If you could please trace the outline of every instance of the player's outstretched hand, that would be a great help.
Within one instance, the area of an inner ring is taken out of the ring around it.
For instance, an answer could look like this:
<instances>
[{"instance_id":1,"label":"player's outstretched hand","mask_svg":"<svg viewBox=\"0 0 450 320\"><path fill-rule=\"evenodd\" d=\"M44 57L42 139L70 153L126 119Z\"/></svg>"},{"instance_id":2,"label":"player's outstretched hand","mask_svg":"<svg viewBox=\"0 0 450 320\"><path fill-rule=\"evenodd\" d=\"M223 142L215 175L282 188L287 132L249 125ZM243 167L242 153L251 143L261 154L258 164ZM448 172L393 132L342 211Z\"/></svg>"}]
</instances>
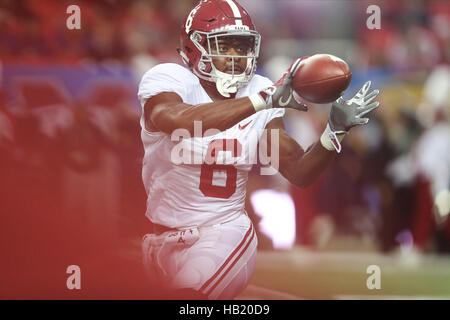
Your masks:
<instances>
[{"instance_id":1,"label":"player's outstretched hand","mask_svg":"<svg viewBox=\"0 0 450 320\"><path fill-rule=\"evenodd\" d=\"M372 102L379 95L379 90L374 90L369 93L371 82L367 81L364 85L352 99L346 101L341 97L332 104L328 122L331 130L336 133L346 133L354 126L367 124L370 119L363 117L368 113L379 106L379 102Z\"/></svg>"},{"instance_id":2,"label":"player's outstretched hand","mask_svg":"<svg viewBox=\"0 0 450 320\"><path fill-rule=\"evenodd\" d=\"M293 77L300 66L301 58L297 58L284 75L272 86L250 97L255 107L256 111L269 108L289 108L301 111L307 111L308 107L299 100L299 96L296 94L291 85Z\"/></svg>"},{"instance_id":3,"label":"player's outstretched hand","mask_svg":"<svg viewBox=\"0 0 450 320\"><path fill-rule=\"evenodd\" d=\"M373 102L379 93L379 90L374 90L369 93L371 82L367 81L364 85L353 98L347 101L341 97L336 100L332 105L326 129L321 137L320 141L325 148L329 150L335 150L339 153L342 151L341 142L345 135L352 128L359 125L363 125L368 123L370 119L363 117L367 114L379 106L379 102Z\"/></svg>"},{"instance_id":4,"label":"player's outstretched hand","mask_svg":"<svg viewBox=\"0 0 450 320\"><path fill-rule=\"evenodd\" d=\"M299 58L294 62L288 70L283 76L274 86L276 89L272 97L272 108L290 108L302 111L307 111L308 109L306 105L301 102L296 98L295 93L291 85L294 76L300 66L301 59Z\"/></svg>"}]
</instances>

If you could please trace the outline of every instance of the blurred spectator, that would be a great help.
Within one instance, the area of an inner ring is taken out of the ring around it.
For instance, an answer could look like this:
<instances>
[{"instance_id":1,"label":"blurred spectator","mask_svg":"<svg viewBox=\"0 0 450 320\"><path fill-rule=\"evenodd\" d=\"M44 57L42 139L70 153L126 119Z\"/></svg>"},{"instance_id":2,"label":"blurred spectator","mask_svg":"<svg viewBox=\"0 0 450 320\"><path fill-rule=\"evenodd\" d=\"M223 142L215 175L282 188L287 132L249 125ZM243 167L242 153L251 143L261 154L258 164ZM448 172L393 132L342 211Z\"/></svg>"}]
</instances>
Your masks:
<instances>
[{"instance_id":1,"label":"blurred spectator","mask_svg":"<svg viewBox=\"0 0 450 320\"><path fill-rule=\"evenodd\" d=\"M413 143L407 148L402 153L388 168L390 175L395 183L399 185L413 184L414 190L410 197L416 201L410 202L413 206L407 211L412 211L414 216L411 226L416 246L424 250L429 248L436 232L439 239L437 244L438 248L449 248L450 240L447 229L450 199L446 194L450 188L450 108L450 74L448 66L442 66L435 69L430 75L425 83L424 98L417 112L418 118L427 129L418 137L412 138ZM410 125L407 132L412 132Z\"/></svg>"}]
</instances>

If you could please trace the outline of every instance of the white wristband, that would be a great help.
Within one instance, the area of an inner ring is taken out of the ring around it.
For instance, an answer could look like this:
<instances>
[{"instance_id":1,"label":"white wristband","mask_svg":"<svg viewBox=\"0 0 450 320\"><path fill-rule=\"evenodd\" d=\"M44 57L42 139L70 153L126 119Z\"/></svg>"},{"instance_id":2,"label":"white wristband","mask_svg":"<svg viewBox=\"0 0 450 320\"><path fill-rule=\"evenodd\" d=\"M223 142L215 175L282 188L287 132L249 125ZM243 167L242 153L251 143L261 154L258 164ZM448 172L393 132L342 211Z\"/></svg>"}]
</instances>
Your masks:
<instances>
[{"instance_id":1,"label":"white wristband","mask_svg":"<svg viewBox=\"0 0 450 320\"><path fill-rule=\"evenodd\" d=\"M320 139L322 146L326 149L330 151L334 151L335 150L339 153L340 153L342 148L340 143L343 139L346 133L345 131L339 132L333 132L330 127L328 123L327 122L327 126Z\"/></svg>"},{"instance_id":2,"label":"white wristband","mask_svg":"<svg viewBox=\"0 0 450 320\"><path fill-rule=\"evenodd\" d=\"M260 111L268 108L268 106L265 100L257 93L254 94L249 96L249 98L253 105L256 112L258 112Z\"/></svg>"}]
</instances>

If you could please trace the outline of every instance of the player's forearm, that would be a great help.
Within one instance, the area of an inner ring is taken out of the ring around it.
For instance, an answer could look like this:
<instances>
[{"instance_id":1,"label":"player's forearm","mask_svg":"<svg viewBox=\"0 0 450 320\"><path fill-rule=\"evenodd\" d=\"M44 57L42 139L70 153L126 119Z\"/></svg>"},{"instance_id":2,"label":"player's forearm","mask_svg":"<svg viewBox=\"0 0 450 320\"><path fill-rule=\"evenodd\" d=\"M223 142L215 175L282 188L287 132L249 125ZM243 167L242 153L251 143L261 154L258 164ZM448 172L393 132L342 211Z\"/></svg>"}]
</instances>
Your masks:
<instances>
[{"instance_id":1,"label":"player's forearm","mask_svg":"<svg viewBox=\"0 0 450 320\"><path fill-rule=\"evenodd\" d=\"M328 167L335 158L337 152L326 150L321 144L319 140L309 148L302 156L297 158L288 175L289 176L288 180L295 185L301 188L305 188L313 184Z\"/></svg>"},{"instance_id":2,"label":"player's forearm","mask_svg":"<svg viewBox=\"0 0 450 320\"><path fill-rule=\"evenodd\" d=\"M194 136L194 121L201 121L201 126L202 134L209 129L216 129L223 131L233 126L242 120L255 113L255 109L249 98L239 98L213 102L194 106L185 104L160 105L152 112L151 121L161 131L171 134L174 130L182 128L188 130Z\"/></svg>"}]
</instances>

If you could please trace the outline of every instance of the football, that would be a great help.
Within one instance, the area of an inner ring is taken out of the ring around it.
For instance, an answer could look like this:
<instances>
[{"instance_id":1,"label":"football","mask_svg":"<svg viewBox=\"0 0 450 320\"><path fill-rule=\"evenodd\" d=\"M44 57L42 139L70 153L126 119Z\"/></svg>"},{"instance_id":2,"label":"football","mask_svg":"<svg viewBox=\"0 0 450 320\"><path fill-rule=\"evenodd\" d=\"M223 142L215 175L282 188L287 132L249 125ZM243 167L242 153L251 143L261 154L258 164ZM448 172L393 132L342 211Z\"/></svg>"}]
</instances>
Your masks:
<instances>
[{"instance_id":1,"label":"football","mask_svg":"<svg viewBox=\"0 0 450 320\"><path fill-rule=\"evenodd\" d=\"M293 78L292 87L296 93L309 102L321 104L332 102L339 98L348 87L351 81L352 74L348 65L345 61L335 56L328 54L317 54L303 60L300 67Z\"/></svg>"}]
</instances>

